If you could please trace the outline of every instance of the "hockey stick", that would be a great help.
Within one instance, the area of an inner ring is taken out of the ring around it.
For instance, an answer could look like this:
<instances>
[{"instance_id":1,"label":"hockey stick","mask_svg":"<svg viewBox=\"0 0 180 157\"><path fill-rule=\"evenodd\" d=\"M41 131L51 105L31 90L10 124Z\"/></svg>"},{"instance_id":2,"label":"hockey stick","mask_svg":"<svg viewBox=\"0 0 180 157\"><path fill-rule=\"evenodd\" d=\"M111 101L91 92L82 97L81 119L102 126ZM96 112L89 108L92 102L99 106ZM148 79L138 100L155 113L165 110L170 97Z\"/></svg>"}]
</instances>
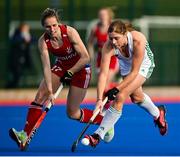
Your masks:
<instances>
[{"instance_id":1,"label":"hockey stick","mask_svg":"<svg viewBox=\"0 0 180 157\"><path fill-rule=\"evenodd\" d=\"M97 110L96 110L92 116L89 121L81 132L76 140L75 142L74 140L73 146L72 144L71 151L74 152L75 151L77 147L79 142L86 131L92 123L100 111L100 109L99 109ZM105 105L108 99L107 96L103 101L103 107Z\"/></svg>"},{"instance_id":2,"label":"hockey stick","mask_svg":"<svg viewBox=\"0 0 180 157\"><path fill-rule=\"evenodd\" d=\"M46 115L52 106L53 105L50 101L45 108L43 112L35 124L33 128L27 138L25 142L25 143L20 144L20 148L22 151L26 150L32 139L37 131L37 130L40 126ZM54 95L55 100L56 99L61 91L63 87L63 85L61 84Z\"/></svg>"}]
</instances>

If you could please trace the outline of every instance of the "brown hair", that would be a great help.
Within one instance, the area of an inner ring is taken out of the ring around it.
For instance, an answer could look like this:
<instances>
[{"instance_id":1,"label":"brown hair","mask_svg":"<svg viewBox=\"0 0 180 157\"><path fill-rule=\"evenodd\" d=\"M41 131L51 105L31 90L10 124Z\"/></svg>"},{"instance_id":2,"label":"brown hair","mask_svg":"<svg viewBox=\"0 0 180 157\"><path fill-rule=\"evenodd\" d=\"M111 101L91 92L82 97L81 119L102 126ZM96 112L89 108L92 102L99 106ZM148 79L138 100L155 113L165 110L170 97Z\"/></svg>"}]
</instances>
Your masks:
<instances>
[{"instance_id":1,"label":"brown hair","mask_svg":"<svg viewBox=\"0 0 180 157\"><path fill-rule=\"evenodd\" d=\"M108 33L116 32L117 33L124 34L128 31L133 31L134 29L131 23L129 22L123 22L120 20L116 20L114 21L110 24L110 25L108 29Z\"/></svg>"},{"instance_id":2,"label":"brown hair","mask_svg":"<svg viewBox=\"0 0 180 157\"><path fill-rule=\"evenodd\" d=\"M56 18L58 22L60 22L59 15L58 16L58 11L56 9L46 8L41 15L41 22L42 26L44 26L44 22L46 18L53 17L55 17Z\"/></svg>"}]
</instances>

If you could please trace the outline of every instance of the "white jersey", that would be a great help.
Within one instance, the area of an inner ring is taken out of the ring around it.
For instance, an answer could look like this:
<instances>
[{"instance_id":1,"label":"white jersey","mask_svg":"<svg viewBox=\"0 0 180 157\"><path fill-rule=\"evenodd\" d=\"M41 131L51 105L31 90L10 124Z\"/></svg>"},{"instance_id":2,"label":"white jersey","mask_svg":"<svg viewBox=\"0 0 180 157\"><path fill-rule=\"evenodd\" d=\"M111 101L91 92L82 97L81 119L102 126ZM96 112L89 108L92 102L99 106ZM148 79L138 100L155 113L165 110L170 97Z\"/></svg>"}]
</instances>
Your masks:
<instances>
[{"instance_id":1,"label":"white jersey","mask_svg":"<svg viewBox=\"0 0 180 157\"><path fill-rule=\"evenodd\" d=\"M132 35L129 31L127 34L128 41L128 45L129 57L125 57L121 54L120 50L115 48L115 55L117 56L120 68L120 73L123 77L124 76L128 75L131 71L132 66L133 52L133 40ZM140 67L139 73L146 78L149 78L153 71L153 69L155 66L154 61L154 57L152 52L149 46L149 44L147 41L146 43L144 57L142 63Z\"/></svg>"}]
</instances>

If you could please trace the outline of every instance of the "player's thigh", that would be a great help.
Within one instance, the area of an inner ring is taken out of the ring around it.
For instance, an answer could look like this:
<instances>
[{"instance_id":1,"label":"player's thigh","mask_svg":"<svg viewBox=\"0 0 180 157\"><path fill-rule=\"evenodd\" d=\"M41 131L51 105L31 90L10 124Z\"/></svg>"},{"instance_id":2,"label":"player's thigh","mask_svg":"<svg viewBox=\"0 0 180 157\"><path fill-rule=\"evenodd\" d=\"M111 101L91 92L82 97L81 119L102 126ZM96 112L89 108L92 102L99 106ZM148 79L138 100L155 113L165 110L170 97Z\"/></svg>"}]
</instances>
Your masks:
<instances>
[{"instance_id":1,"label":"player's thigh","mask_svg":"<svg viewBox=\"0 0 180 157\"><path fill-rule=\"evenodd\" d=\"M139 74L138 74L134 80L126 87L121 91L124 92L128 95L130 95L134 92L139 88L142 87L142 86L146 80L146 78Z\"/></svg>"},{"instance_id":2,"label":"player's thigh","mask_svg":"<svg viewBox=\"0 0 180 157\"><path fill-rule=\"evenodd\" d=\"M70 86L68 95L67 100L67 111L73 112L77 112L75 111L79 110L79 107L85 97L87 90L88 89L81 88L74 86Z\"/></svg>"},{"instance_id":3,"label":"player's thigh","mask_svg":"<svg viewBox=\"0 0 180 157\"><path fill-rule=\"evenodd\" d=\"M130 95L130 97L132 102L134 103L138 103L143 101L144 97L143 90L142 91L142 86L138 88Z\"/></svg>"}]
</instances>

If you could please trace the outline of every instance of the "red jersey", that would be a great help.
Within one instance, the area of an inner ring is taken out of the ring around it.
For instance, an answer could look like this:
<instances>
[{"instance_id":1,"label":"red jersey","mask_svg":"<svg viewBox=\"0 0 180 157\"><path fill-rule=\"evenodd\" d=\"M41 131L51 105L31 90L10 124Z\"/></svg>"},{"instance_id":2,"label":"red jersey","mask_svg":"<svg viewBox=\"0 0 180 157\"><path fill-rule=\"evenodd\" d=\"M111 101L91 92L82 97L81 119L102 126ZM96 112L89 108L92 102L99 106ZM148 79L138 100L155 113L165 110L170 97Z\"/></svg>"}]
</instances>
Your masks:
<instances>
[{"instance_id":1,"label":"red jersey","mask_svg":"<svg viewBox=\"0 0 180 157\"><path fill-rule=\"evenodd\" d=\"M97 24L97 26L95 30L95 35L97 42L98 50L100 53L104 44L108 38L108 36L106 32L102 33L99 28Z\"/></svg>"},{"instance_id":2,"label":"red jersey","mask_svg":"<svg viewBox=\"0 0 180 157\"><path fill-rule=\"evenodd\" d=\"M97 41L98 51L97 57L97 61L96 65L98 69L100 67L101 59L101 52L104 44L107 40L108 39L108 35L107 32L103 33L101 32L99 27L98 24L95 30L95 37ZM111 59L109 67L109 69L111 69L115 70L117 68L117 64L118 64L116 56L112 56Z\"/></svg>"},{"instance_id":3,"label":"red jersey","mask_svg":"<svg viewBox=\"0 0 180 157\"><path fill-rule=\"evenodd\" d=\"M68 37L67 32L67 26L65 25L60 25L59 27L61 31L61 35L63 44L58 48L53 48L52 43L51 45L50 39L47 33L44 34L45 41L47 45L49 52L50 52L54 55L57 56L57 62L59 62L60 63L62 68L66 70L71 68L72 66L76 64L76 63L79 59L80 57L75 50L73 46Z\"/></svg>"},{"instance_id":4,"label":"red jersey","mask_svg":"<svg viewBox=\"0 0 180 157\"><path fill-rule=\"evenodd\" d=\"M63 43L59 48L53 48L52 43L51 45L50 39L47 33L44 34L45 41L49 51L50 52L57 57L56 63L54 64L51 70L52 72L53 73L60 77L62 77L66 71L72 67L77 63L80 58L80 57L76 51L75 50L72 43L70 41L67 34L67 26L65 25L60 25L59 27L61 31L61 35ZM79 71L75 73L74 74L72 78L71 85L76 86L80 88L88 88L91 76L91 70L89 65L87 65Z\"/></svg>"}]
</instances>

